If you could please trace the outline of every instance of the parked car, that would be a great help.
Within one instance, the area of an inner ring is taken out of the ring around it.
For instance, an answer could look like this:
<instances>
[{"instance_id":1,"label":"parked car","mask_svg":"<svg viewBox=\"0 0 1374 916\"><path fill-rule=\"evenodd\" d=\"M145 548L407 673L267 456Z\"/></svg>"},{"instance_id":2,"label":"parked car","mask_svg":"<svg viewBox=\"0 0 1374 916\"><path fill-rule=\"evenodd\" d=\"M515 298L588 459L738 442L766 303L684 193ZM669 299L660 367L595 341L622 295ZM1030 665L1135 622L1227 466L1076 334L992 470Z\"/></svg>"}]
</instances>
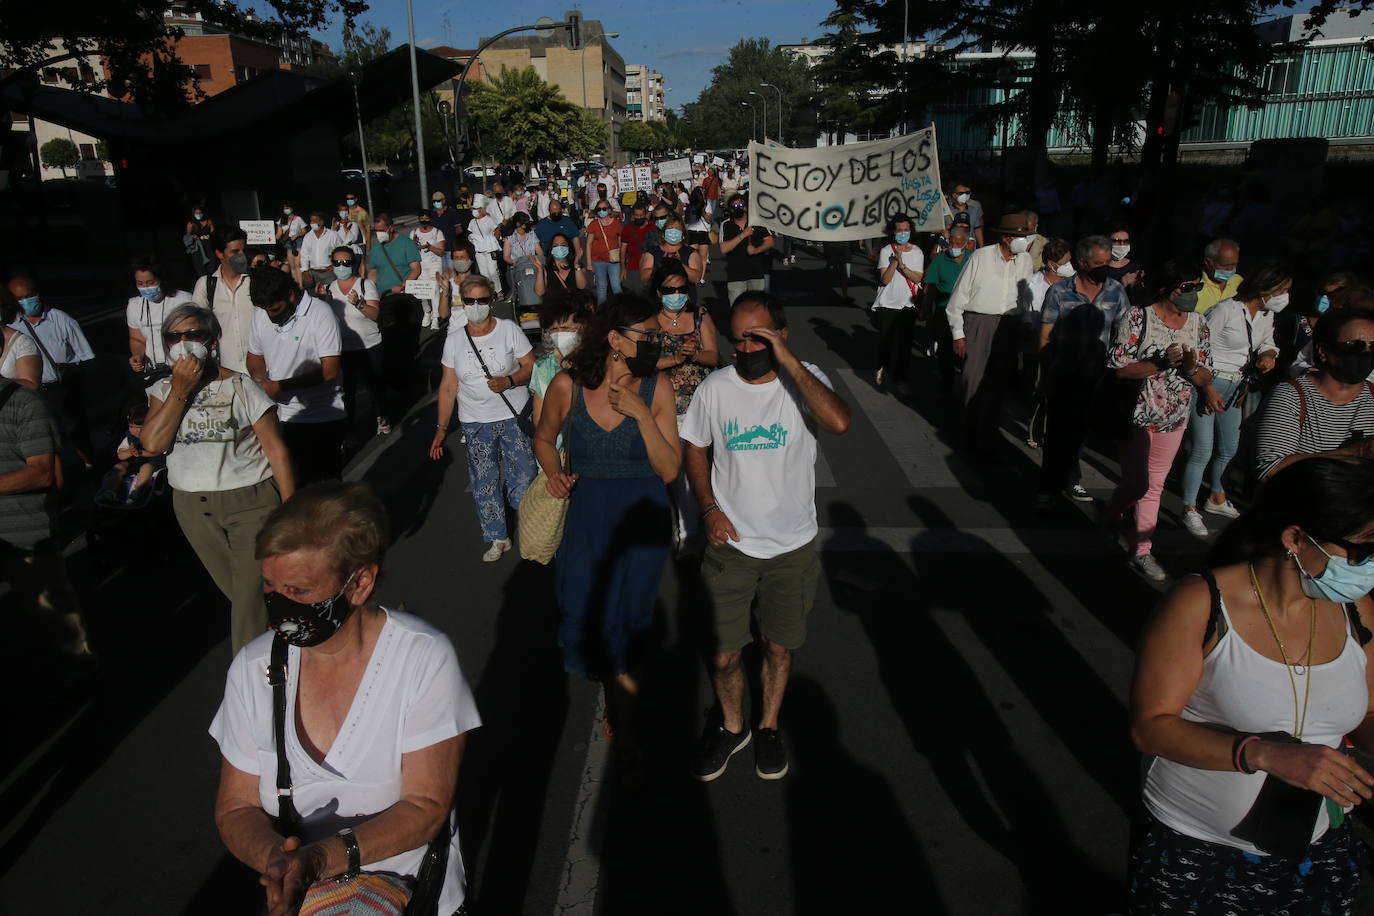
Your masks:
<instances>
[{"instance_id":1,"label":"parked car","mask_svg":"<svg viewBox=\"0 0 1374 916\"><path fill-rule=\"evenodd\" d=\"M570 166L570 170L574 173L579 173L585 169L589 169L595 172L608 167L604 162L598 161L582 161L573 161Z\"/></svg>"},{"instance_id":2,"label":"parked car","mask_svg":"<svg viewBox=\"0 0 1374 916\"><path fill-rule=\"evenodd\" d=\"M480 179L486 177L488 178L496 176L496 171L494 167L471 166L463 170L464 176L469 179Z\"/></svg>"},{"instance_id":3,"label":"parked car","mask_svg":"<svg viewBox=\"0 0 1374 916\"><path fill-rule=\"evenodd\" d=\"M344 182L361 182L363 179L363 172L359 169L348 168L348 169L341 169L340 176Z\"/></svg>"}]
</instances>

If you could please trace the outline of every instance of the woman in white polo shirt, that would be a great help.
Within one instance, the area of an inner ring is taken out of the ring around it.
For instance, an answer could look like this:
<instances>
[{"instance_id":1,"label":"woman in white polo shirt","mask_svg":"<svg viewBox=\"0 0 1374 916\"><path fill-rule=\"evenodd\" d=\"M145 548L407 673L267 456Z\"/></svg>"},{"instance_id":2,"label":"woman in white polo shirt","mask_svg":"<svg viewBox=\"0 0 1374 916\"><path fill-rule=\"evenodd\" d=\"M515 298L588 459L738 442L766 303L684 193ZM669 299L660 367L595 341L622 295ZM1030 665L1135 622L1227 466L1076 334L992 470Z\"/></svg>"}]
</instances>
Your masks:
<instances>
[{"instance_id":1,"label":"woman in white polo shirt","mask_svg":"<svg viewBox=\"0 0 1374 916\"><path fill-rule=\"evenodd\" d=\"M231 602L231 649L235 653L267 628L259 567L254 554L254 540L267 515L294 492L295 486L287 452L278 428L276 405L252 379L219 366L220 323L211 311L192 305L180 305L167 316L160 336L173 364L172 375L153 384L148 390L150 407L141 435L146 451L167 454L168 480L172 487L174 511L185 536L222 592Z\"/></svg>"},{"instance_id":2,"label":"woman in white polo shirt","mask_svg":"<svg viewBox=\"0 0 1374 916\"><path fill-rule=\"evenodd\" d=\"M431 459L440 460L455 403L465 439L472 490L484 539L490 545L481 559L494 563L511 547L501 495L503 478L508 504L516 508L536 473L531 443L521 430L516 417L529 403L528 383L533 372L532 345L515 322L490 315L495 292L487 278L475 274L463 281L460 292L467 324L447 335L442 356L443 371L437 404L437 426L430 448Z\"/></svg>"},{"instance_id":3,"label":"woman in white polo shirt","mask_svg":"<svg viewBox=\"0 0 1374 916\"><path fill-rule=\"evenodd\" d=\"M367 441L373 434L380 435L389 434L391 430L383 405L383 365L382 336L378 325L380 298L374 282L358 275L358 256L351 246L341 245L332 252L331 267L336 279L328 286L328 297L339 324L342 349L343 391L345 410L349 420L350 433L346 440L356 447Z\"/></svg>"}]
</instances>

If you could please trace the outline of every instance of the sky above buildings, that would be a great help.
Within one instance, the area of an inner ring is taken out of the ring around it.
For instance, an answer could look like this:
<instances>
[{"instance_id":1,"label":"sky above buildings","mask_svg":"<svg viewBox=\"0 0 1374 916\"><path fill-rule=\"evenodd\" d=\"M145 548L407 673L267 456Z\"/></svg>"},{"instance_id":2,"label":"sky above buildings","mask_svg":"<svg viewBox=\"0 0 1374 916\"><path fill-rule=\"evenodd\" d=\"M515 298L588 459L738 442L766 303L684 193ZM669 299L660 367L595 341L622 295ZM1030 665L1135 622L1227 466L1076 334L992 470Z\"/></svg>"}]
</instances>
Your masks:
<instances>
[{"instance_id":1,"label":"sky above buildings","mask_svg":"<svg viewBox=\"0 0 1374 916\"><path fill-rule=\"evenodd\" d=\"M725 60L729 48L743 38L766 38L778 45L818 39L824 31L819 23L834 9L832 0L693 0L673 3L660 0L589 0L575 4L565 0L546 0L547 5L414 0L416 44L421 47L443 45L472 49L481 38L518 25L531 24L543 15L560 21L567 9L579 8L586 19L599 19L607 31L621 34L610 42L628 64L643 64L664 74L668 105L675 108L694 100L710 81L712 68ZM394 45L407 42L406 0L370 0L370 7L361 20L390 29ZM342 44L338 29L318 35L336 49Z\"/></svg>"}]
</instances>

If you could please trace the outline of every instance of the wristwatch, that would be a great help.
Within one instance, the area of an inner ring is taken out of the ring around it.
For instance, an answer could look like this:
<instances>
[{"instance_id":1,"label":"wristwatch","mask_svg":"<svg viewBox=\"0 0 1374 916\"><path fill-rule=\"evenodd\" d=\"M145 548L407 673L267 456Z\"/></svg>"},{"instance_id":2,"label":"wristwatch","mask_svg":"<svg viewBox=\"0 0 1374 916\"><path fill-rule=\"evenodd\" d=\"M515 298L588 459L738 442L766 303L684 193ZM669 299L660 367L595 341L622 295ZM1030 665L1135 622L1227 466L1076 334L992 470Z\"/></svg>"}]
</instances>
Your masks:
<instances>
[{"instance_id":1,"label":"wristwatch","mask_svg":"<svg viewBox=\"0 0 1374 916\"><path fill-rule=\"evenodd\" d=\"M361 869L360 852L356 838L351 828L345 828L338 831L337 836L343 841L347 856L348 865L345 871L336 876L334 880L342 882L350 880L359 874Z\"/></svg>"}]
</instances>

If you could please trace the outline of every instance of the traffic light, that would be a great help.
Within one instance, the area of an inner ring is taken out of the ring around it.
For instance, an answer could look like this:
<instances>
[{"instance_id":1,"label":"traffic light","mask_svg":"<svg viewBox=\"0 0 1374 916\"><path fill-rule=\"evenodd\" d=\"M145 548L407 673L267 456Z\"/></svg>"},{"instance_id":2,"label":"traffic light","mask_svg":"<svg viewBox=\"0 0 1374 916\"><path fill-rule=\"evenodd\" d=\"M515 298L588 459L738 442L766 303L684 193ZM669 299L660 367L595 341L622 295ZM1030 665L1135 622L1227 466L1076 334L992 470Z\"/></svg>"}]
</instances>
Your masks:
<instances>
[{"instance_id":1,"label":"traffic light","mask_svg":"<svg viewBox=\"0 0 1374 916\"><path fill-rule=\"evenodd\" d=\"M567 30L567 42L569 50L575 51L582 49L582 39L581 26L582 16L579 11L574 10L566 12L565 19Z\"/></svg>"}]
</instances>

